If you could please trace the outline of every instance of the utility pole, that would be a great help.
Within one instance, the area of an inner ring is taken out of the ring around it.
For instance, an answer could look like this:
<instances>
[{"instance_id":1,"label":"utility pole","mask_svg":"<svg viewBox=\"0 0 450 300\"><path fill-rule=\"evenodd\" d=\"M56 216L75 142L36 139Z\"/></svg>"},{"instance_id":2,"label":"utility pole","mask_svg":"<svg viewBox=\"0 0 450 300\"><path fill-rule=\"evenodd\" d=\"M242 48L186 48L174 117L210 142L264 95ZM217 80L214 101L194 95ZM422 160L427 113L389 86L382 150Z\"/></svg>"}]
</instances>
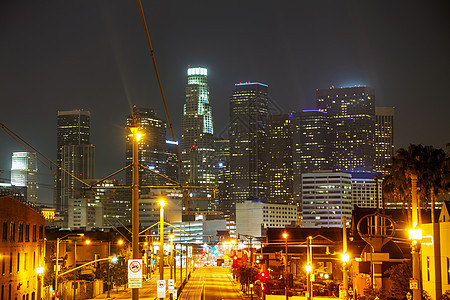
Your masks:
<instances>
[{"instance_id":1,"label":"utility pole","mask_svg":"<svg viewBox=\"0 0 450 300\"><path fill-rule=\"evenodd\" d=\"M139 251L139 178L138 143L141 136L138 132L139 128L135 113L133 110L133 116L131 126L129 127L132 134L132 150L133 154L132 173L132 255L133 259L139 259L140 254ZM139 288L132 288L132 300L139 300Z\"/></svg>"},{"instance_id":2,"label":"utility pole","mask_svg":"<svg viewBox=\"0 0 450 300\"><path fill-rule=\"evenodd\" d=\"M421 300L421 289L420 276L421 278L420 269L420 260L419 253L420 245L421 233L419 234L413 234L412 241L411 249L412 259L413 278L418 281L418 289L413 289L413 300ZM412 232L416 233L420 231L418 224L418 210L417 187L417 174L411 174L411 180L412 188L411 186L412 206Z\"/></svg>"}]
</instances>

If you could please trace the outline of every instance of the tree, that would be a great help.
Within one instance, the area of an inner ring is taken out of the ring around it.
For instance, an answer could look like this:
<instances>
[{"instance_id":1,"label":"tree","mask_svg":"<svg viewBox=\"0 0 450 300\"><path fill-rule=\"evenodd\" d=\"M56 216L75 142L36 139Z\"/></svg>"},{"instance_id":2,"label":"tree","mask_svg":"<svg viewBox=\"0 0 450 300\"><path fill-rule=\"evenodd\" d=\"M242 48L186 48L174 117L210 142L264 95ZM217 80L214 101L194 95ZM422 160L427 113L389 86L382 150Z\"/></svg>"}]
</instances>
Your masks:
<instances>
[{"instance_id":1,"label":"tree","mask_svg":"<svg viewBox=\"0 0 450 300\"><path fill-rule=\"evenodd\" d=\"M392 282L392 285L389 291L389 295L397 299L403 299L409 290L409 280L412 276L411 262L402 262L404 263L394 265L389 268L385 273L389 274L390 278Z\"/></svg>"},{"instance_id":2,"label":"tree","mask_svg":"<svg viewBox=\"0 0 450 300\"><path fill-rule=\"evenodd\" d=\"M416 174L418 178L418 195L419 201L418 206L426 208L431 202L432 216L434 211L434 202L435 198L446 193L449 189L449 185L447 180L449 171L448 164L446 164L446 153L441 149L436 149L432 146L411 145L406 149L398 149L395 156L391 160L391 164L386 166L385 170L387 174L383 183L384 196L392 202L401 203L404 208L411 208L411 174Z\"/></svg>"}]
</instances>

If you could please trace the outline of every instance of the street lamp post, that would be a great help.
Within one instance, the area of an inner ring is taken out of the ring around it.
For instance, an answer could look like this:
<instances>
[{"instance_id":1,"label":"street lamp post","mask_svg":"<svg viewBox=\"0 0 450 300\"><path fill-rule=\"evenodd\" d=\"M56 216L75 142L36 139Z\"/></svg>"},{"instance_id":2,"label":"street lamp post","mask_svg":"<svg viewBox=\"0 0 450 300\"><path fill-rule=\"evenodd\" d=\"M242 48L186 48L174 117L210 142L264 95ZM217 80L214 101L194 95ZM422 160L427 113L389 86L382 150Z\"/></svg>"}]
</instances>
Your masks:
<instances>
[{"instance_id":1,"label":"street lamp post","mask_svg":"<svg viewBox=\"0 0 450 300\"><path fill-rule=\"evenodd\" d=\"M160 206L160 222L159 226L160 234L160 244L159 255L160 261L159 266L160 280L164 280L164 207L166 203L162 198L159 202ZM159 298L162 299L164 298Z\"/></svg>"},{"instance_id":2,"label":"street lamp post","mask_svg":"<svg viewBox=\"0 0 450 300\"><path fill-rule=\"evenodd\" d=\"M344 287L343 296L343 300L347 300L348 298L348 279L347 264L349 261L349 255L347 252L347 241L346 222L346 218L347 217L343 216L343 252L341 256L341 260L343 263L343 289Z\"/></svg>"},{"instance_id":3,"label":"street lamp post","mask_svg":"<svg viewBox=\"0 0 450 300\"><path fill-rule=\"evenodd\" d=\"M287 267L288 263L288 235L286 231L283 235L283 236L285 239L285 251L286 255L285 266L285 292L286 300L290 299L289 298L288 291L288 271Z\"/></svg>"},{"instance_id":4,"label":"street lamp post","mask_svg":"<svg viewBox=\"0 0 450 300\"><path fill-rule=\"evenodd\" d=\"M307 277L307 300L311 300L312 298L311 278L312 267L311 258L311 241L312 237L310 235L307 239L307 263L306 267Z\"/></svg>"},{"instance_id":5,"label":"street lamp post","mask_svg":"<svg viewBox=\"0 0 450 300\"><path fill-rule=\"evenodd\" d=\"M131 132L132 136L132 156L133 160L132 167L132 255L133 259L138 259L140 255L139 250L139 179L138 144L142 136L139 132L139 127L137 121L135 112L133 110L133 116L131 125L129 128ZM132 300L139 300L139 288L132 288Z\"/></svg>"},{"instance_id":6,"label":"street lamp post","mask_svg":"<svg viewBox=\"0 0 450 300\"><path fill-rule=\"evenodd\" d=\"M421 291L420 287L421 283L420 276L420 255L419 257L420 242L422 238L422 232L418 225L418 210L417 187L417 174L411 174L411 187L412 209L412 228L409 232L409 237L412 241L411 249L412 259L412 266L413 278L418 283L418 287L415 289L413 289L413 300L421 300Z\"/></svg>"},{"instance_id":7,"label":"street lamp post","mask_svg":"<svg viewBox=\"0 0 450 300\"><path fill-rule=\"evenodd\" d=\"M77 234L69 233L61 238L57 238L56 243L56 254L55 273L55 286L56 296L58 299L58 291L59 293L58 286L58 280L59 262L59 247L60 241L67 237L72 236L76 236L74 235L80 236L84 236L84 234L83 233Z\"/></svg>"}]
</instances>

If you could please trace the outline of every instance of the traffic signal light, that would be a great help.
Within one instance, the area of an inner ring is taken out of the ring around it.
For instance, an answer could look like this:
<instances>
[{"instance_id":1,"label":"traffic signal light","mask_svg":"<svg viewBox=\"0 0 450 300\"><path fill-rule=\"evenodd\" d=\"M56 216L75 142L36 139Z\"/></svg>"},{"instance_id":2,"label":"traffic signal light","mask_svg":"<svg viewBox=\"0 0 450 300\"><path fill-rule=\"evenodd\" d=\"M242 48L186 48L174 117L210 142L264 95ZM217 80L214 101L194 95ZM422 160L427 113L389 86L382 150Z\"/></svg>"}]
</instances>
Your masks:
<instances>
[{"instance_id":1,"label":"traffic signal light","mask_svg":"<svg viewBox=\"0 0 450 300\"><path fill-rule=\"evenodd\" d=\"M267 273L265 271L261 271L259 274L259 277L260 281L265 282L267 279Z\"/></svg>"},{"instance_id":2,"label":"traffic signal light","mask_svg":"<svg viewBox=\"0 0 450 300\"><path fill-rule=\"evenodd\" d=\"M56 291L53 291L52 294L52 298L56 298L56 293L57 295Z\"/></svg>"},{"instance_id":3,"label":"traffic signal light","mask_svg":"<svg viewBox=\"0 0 450 300\"><path fill-rule=\"evenodd\" d=\"M261 283L261 291L264 292L265 290L265 288L264 283Z\"/></svg>"}]
</instances>

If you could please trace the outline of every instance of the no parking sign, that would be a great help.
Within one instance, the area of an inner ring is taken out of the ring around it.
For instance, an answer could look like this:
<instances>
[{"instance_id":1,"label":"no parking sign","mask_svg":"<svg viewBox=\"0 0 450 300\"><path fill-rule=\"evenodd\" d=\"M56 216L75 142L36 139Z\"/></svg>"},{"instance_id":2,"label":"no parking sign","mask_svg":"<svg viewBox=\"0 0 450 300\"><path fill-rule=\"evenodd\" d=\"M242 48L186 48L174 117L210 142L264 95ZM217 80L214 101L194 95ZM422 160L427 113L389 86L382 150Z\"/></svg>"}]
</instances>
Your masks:
<instances>
[{"instance_id":1,"label":"no parking sign","mask_svg":"<svg viewBox=\"0 0 450 300\"><path fill-rule=\"evenodd\" d=\"M142 259L130 259L132 260L128 260L128 287L131 288L142 288Z\"/></svg>"}]
</instances>

